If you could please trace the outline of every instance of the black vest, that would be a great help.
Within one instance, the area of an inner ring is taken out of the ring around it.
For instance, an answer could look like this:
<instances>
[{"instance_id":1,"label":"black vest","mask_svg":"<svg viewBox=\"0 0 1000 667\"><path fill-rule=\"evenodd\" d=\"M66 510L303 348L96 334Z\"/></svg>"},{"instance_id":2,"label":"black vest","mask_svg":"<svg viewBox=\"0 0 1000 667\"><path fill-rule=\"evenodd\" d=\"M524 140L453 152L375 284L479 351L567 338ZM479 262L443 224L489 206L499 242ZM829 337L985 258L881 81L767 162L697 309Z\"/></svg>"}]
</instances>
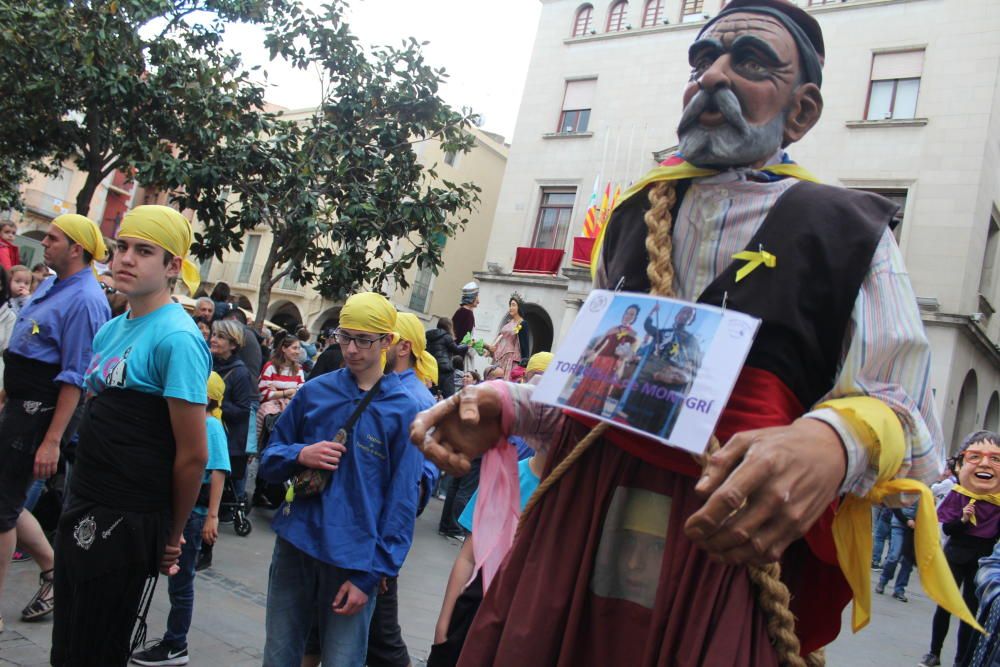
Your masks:
<instances>
[{"instance_id":1,"label":"black vest","mask_svg":"<svg viewBox=\"0 0 1000 667\"><path fill-rule=\"evenodd\" d=\"M781 195L746 248L755 252L761 247L776 257L776 268L759 267L737 284L736 273L746 262L733 260L699 296L698 302L721 306L725 297L727 307L762 319L762 324L745 365L773 373L794 393L803 407L808 410L832 388L844 350L844 338L860 286L868 272L874 252L898 206L884 198L871 193L801 181ZM651 291L647 275L648 255L645 248L647 230L643 217L650 206L646 192L633 196L615 211L606 231L602 254L610 285L615 286L623 277L622 290L644 293ZM678 203L672 212L676 215L688 183L678 182Z\"/></svg>"}]
</instances>

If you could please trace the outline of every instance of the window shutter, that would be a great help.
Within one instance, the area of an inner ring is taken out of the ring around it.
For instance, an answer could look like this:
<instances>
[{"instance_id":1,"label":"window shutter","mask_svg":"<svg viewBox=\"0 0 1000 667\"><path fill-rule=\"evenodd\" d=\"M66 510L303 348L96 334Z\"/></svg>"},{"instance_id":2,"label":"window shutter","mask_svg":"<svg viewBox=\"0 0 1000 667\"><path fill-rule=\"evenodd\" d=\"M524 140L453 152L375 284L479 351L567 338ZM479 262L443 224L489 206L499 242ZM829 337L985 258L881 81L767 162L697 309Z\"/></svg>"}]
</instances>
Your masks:
<instances>
[{"instance_id":1,"label":"window shutter","mask_svg":"<svg viewBox=\"0 0 1000 667\"><path fill-rule=\"evenodd\" d=\"M589 80L567 81L562 111L570 110L591 109L594 96L594 91L596 87L596 79L587 79Z\"/></svg>"},{"instance_id":2,"label":"window shutter","mask_svg":"<svg viewBox=\"0 0 1000 667\"><path fill-rule=\"evenodd\" d=\"M921 77L924 57L924 50L875 54L872 67L871 81L899 79L916 78Z\"/></svg>"}]
</instances>

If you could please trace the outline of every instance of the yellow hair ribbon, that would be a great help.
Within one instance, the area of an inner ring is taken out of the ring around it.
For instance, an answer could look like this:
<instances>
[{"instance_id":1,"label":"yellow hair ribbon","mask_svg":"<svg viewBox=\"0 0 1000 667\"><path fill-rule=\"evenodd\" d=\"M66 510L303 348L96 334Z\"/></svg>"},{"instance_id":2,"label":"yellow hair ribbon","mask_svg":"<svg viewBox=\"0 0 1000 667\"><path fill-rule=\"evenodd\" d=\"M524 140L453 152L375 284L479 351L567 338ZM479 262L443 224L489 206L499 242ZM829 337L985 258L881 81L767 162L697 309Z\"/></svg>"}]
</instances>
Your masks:
<instances>
[{"instance_id":1,"label":"yellow hair ribbon","mask_svg":"<svg viewBox=\"0 0 1000 667\"><path fill-rule=\"evenodd\" d=\"M892 478L898 471L904 459L904 434L898 417L886 404L874 398L861 396L830 400L816 406L834 410L861 435L872 459L878 461L877 482L865 497L847 495L838 509L832 528L839 565L853 592L852 629L856 633L870 621L871 596L870 562L872 547L871 505L880 503L887 497L903 493L920 495L914 537L917 567L925 591L937 604L979 631L984 632L961 597L941 548L934 499L929 489L917 480Z\"/></svg>"}]
</instances>

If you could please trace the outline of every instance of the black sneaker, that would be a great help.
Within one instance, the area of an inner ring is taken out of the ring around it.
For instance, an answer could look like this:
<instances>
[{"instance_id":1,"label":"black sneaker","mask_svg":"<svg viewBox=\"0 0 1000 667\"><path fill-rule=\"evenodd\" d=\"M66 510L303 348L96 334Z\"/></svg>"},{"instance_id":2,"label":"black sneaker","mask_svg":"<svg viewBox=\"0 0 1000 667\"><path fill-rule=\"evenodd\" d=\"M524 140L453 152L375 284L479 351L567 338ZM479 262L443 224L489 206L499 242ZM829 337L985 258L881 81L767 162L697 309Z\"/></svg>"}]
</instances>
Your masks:
<instances>
[{"instance_id":1,"label":"black sneaker","mask_svg":"<svg viewBox=\"0 0 1000 667\"><path fill-rule=\"evenodd\" d=\"M941 664L938 656L932 653L929 653L924 655L919 664L918 667L939 667Z\"/></svg>"},{"instance_id":2,"label":"black sneaker","mask_svg":"<svg viewBox=\"0 0 1000 667\"><path fill-rule=\"evenodd\" d=\"M209 554L201 553L196 564L195 570L198 572L202 571L211 567L212 563L212 556Z\"/></svg>"},{"instance_id":3,"label":"black sneaker","mask_svg":"<svg viewBox=\"0 0 1000 667\"><path fill-rule=\"evenodd\" d=\"M898 591L893 594L893 598L901 602L907 603L909 601L903 592Z\"/></svg>"},{"instance_id":4,"label":"black sneaker","mask_svg":"<svg viewBox=\"0 0 1000 667\"><path fill-rule=\"evenodd\" d=\"M189 658L187 647L177 648L169 645L161 641L157 641L131 656L131 660L134 664L146 666L175 666L188 664Z\"/></svg>"}]
</instances>

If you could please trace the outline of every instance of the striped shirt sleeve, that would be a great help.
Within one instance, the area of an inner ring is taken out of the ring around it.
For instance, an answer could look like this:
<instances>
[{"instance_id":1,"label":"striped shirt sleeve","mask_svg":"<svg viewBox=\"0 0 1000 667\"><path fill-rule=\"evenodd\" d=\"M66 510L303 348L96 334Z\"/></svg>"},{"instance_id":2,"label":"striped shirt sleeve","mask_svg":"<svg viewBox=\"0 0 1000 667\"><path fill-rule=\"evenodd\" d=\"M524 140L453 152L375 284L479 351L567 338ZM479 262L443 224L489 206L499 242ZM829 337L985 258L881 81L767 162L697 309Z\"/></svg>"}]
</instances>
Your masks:
<instances>
[{"instance_id":1,"label":"striped shirt sleeve","mask_svg":"<svg viewBox=\"0 0 1000 667\"><path fill-rule=\"evenodd\" d=\"M944 467L945 451L941 427L935 412L930 384L930 347L901 254L890 231L886 230L875 252L871 266L859 292L845 336L843 363L832 389L822 400L855 396L870 396L885 402L898 416L904 431L905 451L903 463L897 475L930 483L937 480ZM843 441L847 455L847 472L840 492L864 496L876 482L877 461L871 460L859 434L831 409L811 411L806 416L822 420L837 431Z\"/></svg>"}]
</instances>

